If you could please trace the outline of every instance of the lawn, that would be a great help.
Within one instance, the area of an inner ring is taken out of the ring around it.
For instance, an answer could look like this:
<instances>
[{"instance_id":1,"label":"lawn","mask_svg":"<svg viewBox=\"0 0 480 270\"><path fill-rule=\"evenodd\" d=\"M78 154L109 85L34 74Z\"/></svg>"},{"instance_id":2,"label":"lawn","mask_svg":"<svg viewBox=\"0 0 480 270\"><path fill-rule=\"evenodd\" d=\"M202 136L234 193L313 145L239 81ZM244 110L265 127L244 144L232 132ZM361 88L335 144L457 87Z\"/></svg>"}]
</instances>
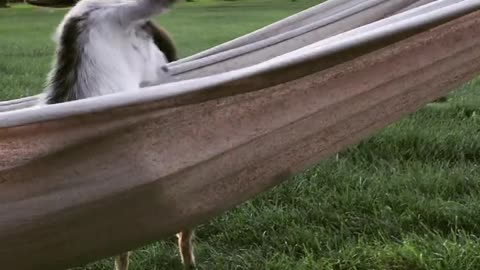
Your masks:
<instances>
[{"instance_id":1,"label":"lawn","mask_svg":"<svg viewBox=\"0 0 480 270\"><path fill-rule=\"evenodd\" d=\"M410 270L429 269L480 269L480 80L476 79L466 84L451 94L449 103L430 105L368 140L341 153L337 157L325 161L290 180L286 183L199 227L196 240L199 269L253 270L380 269ZM161 23L172 32L183 57L255 29L318 2L311 0L288 1L282 0L207 1L197 3L184 3L160 19ZM0 100L14 98L37 93L41 88L53 51L49 36L65 11L16 6L7 10L0 10ZM181 269L173 235L167 240L136 250L133 255L131 269L168 270ZM113 265L110 259L90 264L83 269L112 269Z\"/></svg>"}]
</instances>

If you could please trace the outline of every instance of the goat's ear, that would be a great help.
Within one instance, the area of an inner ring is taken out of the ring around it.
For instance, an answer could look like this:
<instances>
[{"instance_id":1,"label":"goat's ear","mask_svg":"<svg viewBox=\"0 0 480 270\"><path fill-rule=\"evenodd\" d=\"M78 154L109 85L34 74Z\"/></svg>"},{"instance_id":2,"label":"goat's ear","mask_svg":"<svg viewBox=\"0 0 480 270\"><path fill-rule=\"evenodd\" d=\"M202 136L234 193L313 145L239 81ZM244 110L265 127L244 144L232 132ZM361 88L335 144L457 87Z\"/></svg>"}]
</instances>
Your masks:
<instances>
[{"instance_id":1,"label":"goat's ear","mask_svg":"<svg viewBox=\"0 0 480 270\"><path fill-rule=\"evenodd\" d=\"M39 6L44 7L57 8L70 7L75 5L78 0L26 0L27 3L31 5Z\"/></svg>"},{"instance_id":2,"label":"goat's ear","mask_svg":"<svg viewBox=\"0 0 480 270\"><path fill-rule=\"evenodd\" d=\"M169 62L174 62L172 61L178 60L177 55L177 50L172 38L170 36L166 30L158 26L151 21L146 22L143 27L152 37L154 42L157 47L165 56Z\"/></svg>"}]
</instances>

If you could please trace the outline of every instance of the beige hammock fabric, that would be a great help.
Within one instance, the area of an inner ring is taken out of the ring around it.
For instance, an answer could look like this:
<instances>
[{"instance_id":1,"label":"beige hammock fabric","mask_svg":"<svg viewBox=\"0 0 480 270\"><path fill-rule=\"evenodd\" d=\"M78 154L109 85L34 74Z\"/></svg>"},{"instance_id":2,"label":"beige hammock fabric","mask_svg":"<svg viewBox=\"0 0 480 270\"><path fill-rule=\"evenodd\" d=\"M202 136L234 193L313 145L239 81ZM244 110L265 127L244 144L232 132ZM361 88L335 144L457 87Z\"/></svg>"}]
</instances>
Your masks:
<instances>
[{"instance_id":1,"label":"beige hammock fabric","mask_svg":"<svg viewBox=\"0 0 480 270\"><path fill-rule=\"evenodd\" d=\"M442 95L475 76L480 68L480 0L430 1L383 0L361 1L331 0L248 35L171 64L174 82L147 88L141 93L124 93L41 107L32 107L37 97L32 97L0 103L0 166L0 258L5 269L65 269L140 246L174 233L181 227L195 225L223 212L272 187L297 172L360 140Z\"/></svg>"}]
</instances>

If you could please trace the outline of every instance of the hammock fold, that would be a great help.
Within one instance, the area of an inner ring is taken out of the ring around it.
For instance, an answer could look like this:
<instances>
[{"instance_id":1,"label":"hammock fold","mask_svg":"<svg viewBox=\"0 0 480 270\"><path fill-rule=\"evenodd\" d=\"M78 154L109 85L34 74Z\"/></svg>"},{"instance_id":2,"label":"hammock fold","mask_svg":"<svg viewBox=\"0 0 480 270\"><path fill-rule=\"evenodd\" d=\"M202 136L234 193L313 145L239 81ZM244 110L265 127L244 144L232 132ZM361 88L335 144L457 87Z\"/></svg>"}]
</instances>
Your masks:
<instances>
[{"instance_id":1,"label":"hammock fold","mask_svg":"<svg viewBox=\"0 0 480 270\"><path fill-rule=\"evenodd\" d=\"M120 253L162 238L186 226L194 226L226 211L344 148L361 140L476 76L480 67L480 0L400 1L393 0L361 1L331 0L240 38L171 64L172 82L143 89L142 94L129 92L46 106L35 106L36 96L0 103L0 244L0 258L4 267L12 269L63 269Z\"/></svg>"}]
</instances>

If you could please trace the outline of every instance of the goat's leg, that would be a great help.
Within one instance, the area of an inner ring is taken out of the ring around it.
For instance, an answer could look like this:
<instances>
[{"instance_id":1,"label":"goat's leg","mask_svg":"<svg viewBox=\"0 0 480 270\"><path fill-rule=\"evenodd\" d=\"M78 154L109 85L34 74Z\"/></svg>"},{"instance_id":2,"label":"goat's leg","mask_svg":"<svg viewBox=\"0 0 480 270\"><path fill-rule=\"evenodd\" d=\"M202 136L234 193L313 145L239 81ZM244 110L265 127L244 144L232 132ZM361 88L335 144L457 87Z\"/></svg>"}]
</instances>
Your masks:
<instances>
[{"instance_id":1,"label":"goat's leg","mask_svg":"<svg viewBox=\"0 0 480 270\"><path fill-rule=\"evenodd\" d=\"M128 252L120 254L116 257L115 258L115 270L128 270L129 262L129 257L130 253Z\"/></svg>"},{"instance_id":2,"label":"goat's leg","mask_svg":"<svg viewBox=\"0 0 480 270\"><path fill-rule=\"evenodd\" d=\"M193 242L194 230L186 229L188 230L183 230L177 234L178 241L178 245L182 261L184 265L185 269L194 269L196 268L195 264L195 260L193 248Z\"/></svg>"}]
</instances>

